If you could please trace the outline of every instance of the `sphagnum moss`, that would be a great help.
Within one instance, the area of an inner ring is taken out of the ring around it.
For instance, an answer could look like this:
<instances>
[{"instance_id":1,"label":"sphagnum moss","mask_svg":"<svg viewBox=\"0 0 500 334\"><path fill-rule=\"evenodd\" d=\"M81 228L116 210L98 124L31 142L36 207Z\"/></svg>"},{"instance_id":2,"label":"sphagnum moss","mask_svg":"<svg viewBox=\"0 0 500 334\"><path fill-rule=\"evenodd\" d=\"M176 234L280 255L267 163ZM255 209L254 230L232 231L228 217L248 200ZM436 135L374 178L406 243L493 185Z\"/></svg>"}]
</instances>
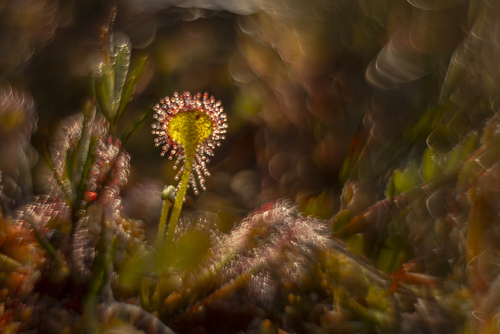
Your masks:
<instances>
[{"instance_id":1,"label":"sphagnum moss","mask_svg":"<svg viewBox=\"0 0 500 334\"><path fill-rule=\"evenodd\" d=\"M169 159L176 157L174 169L182 165L174 179L180 180L176 189L176 196L169 222L166 240L167 245L172 241L177 223L188 186L192 187L195 194L199 194L196 177L202 190L206 190L204 177L211 175L205 165L210 162L209 157L213 156L215 147L220 146L220 141L224 139L227 127L227 118L220 101L216 101L213 95L209 97L208 93L203 94L199 93L193 96L189 92L185 92L181 95L176 92L171 98L166 97L158 102L153 108L155 112L154 118L158 121L152 124L152 134L157 136L154 141L156 147L161 146L162 150L161 157L170 151ZM158 240L162 241L165 228L167 216L165 208L159 223Z\"/></svg>"}]
</instances>

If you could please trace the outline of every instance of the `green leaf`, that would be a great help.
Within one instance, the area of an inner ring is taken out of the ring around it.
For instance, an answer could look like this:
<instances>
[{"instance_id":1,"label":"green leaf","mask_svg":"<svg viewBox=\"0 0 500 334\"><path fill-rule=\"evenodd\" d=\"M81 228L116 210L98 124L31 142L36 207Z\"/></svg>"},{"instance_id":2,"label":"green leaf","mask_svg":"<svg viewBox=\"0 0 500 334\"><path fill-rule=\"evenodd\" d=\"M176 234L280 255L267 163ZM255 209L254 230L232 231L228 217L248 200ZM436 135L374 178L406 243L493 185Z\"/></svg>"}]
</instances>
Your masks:
<instances>
[{"instance_id":1,"label":"green leaf","mask_svg":"<svg viewBox=\"0 0 500 334\"><path fill-rule=\"evenodd\" d=\"M73 172L72 174L73 169L73 165L74 159L73 160L74 154L74 147L73 145L69 145L68 149L66 151L65 161L64 168L64 175L63 177L67 180L65 180L70 187L73 183ZM69 193L73 193L72 188Z\"/></svg>"},{"instance_id":2,"label":"green leaf","mask_svg":"<svg viewBox=\"0 0 500 334\"><path fill-rule=\"evenodd\" d=\"M465 45L470 43L470 39L466 39L464 43L457 48L451 58L445 78L441 88L440 101L445 101L449 100L452 94L457 88L461 83L462 79L466 72L468 65L473 61L474 55L470 45Z\"/></svg>"},{"instance_id":3,"label":"green leaf","mask_svg":"<svg viewBox=\"0 0 500 334\"><path fill-rule=\"evenodd\" d=\"M414 188L418 185L422 183L422 182L418 173L418 168L416 163L412 160L401 174L396 174L394 182L395 182L395 186L398 193L402 193L410 190Z\"/></svg>"},{"instance_id":4,"label":"green leaf","mask_svg":"<svg viewBox=\"0 0 500 334\"><path fill-rule=\"evenodd\" d=\"M443 114L448 110L454 106L451 102L448 102L443 104L429 110L422 114L418 120L412 128L405 132L404 139L405 141L414 142L418 140L424 139L434 130L436 121L440 119Z\"/></svg>"},{"instance_id":5,"label":"green leaf","mask_svg":"<svg viewBox=\"0 0 500 334\"><path fill-rule=\"evenodd\" d=\"M395 185L395 180L396 174L400 174L402 173L400 169L396 169L398 170L395 170L389 179L386 185L386 188L384 193L386 198L392 198L397 195Z\"/></svg>"},{"instance_id":6,"label":"green leaf","mask_svg":"<svg viewBox=\"0 0 500 334\"><path fill-rule=\"evenodd\" d=\"M84 300L85 317L87 318L86 327L86 332L93 333L93 332L97 333L96 329L98 325L97 314L97 306L99 298L102 293L104 287L108 280L110 265L113 259L118 246L118 238L114 236L109 246L106 236L107 230L106 226L107 224L103 222L99 241L97 247L97 255L94 261L92 272L92 274Z\"/></svg>"},{"instance_id":7,"label":"green leaf","mask_svg":"<svg viewBox=\"0 0 500 334\"><path fill-rule=\"evenodd\" d=\"M341 183L345 183L349 177L354 168L355 163L353 157L349 156L343 161L339 174L339 180Z\"/></svg>"},{"instance_id":8,"label":"green leaf","mask_svg":"<svg viewBox=\"0 0 500 334\"><path fill-rule=\"evenodd\" d=\"M333 213L331 209L335 206L333 204L335 200L328 191L323 191L318 197L309 198L306 202L302 204L303 208L301 210L305 216L311 215L323 219L327 219L331 217Z\"/></svg>"},{"instance_id":9,"label":"green leaf","mask_svg":"<svg viewBox=\"0 0 500 334\"><path fill-rule=\"evenodd\" d=\"M74 187L77 191L84 190L81 186L82 182L82 179L85 179L85 173L84 173L86 164L88 164L90 145L91 139L92 123L94 119L96 111L94 104L88 103L85 107L83 113L84 117L82 123L81 135L79 139L76 144L75 152L74 156L75 160L73 163L75 170L73 171L74 179Z\"/></svg>"},{"instance_id":10,"label":"green leaf","mask_svg":"<svg viewBox=\"0 0 500 334\"><path fill-rule=\"evenodd\" d=\"M423 182L419 176L417 164L413 161L411 161L404 170L399 169L395 170L393 174L389 180L386 187L385 195L387 198L391 198L401 193L411 190Z\"/></svg>"},{"instance_id":11,"label":"green leaf","mask_svg":"<svg viewBox=\"0 0 500 334\"><path fill-rule=\"evenodd\" d=\"M361 255L365 255L366 245L365 235L360 233L350 235L346 241L346 244L350 251L351 250L354 254Z\"/></svg>"},{"instance_id":12,"label":"green leaf","mask_svg":"<svg viewBox=\"0 0 500 334\"><path fill-rule=\"evenodd\" d=\"M383 332L390 332L390 330L393 326L393 321L391 317L386 312L382 312L377 310L370 309L364 306L357 302L353 299L349 299L349 306L361 319L368 330L373 331L377 328Z\"/></svg>"},{"instance_id":13,"label":"green leaf","mask_svg":"<svg viewBox=\"0 0 500 334\"><path fill-rule=\"evenodd\" d=\"M59 189L62 193L65 199L68 206L72 207L71 190L67 187L67 183L63 182L63 180L57 172L54 166L54 163L51 156L48 142L49 142L47 134L46 133L42 142L42 156L50 170L52 171L52 175Z\"/></svg>"},{"instance_id":14,"label":"green leaf","mask_svg":"<svg viewBox=\"0 0 500 334\"><path fill-rule=\"evenodd\" d=\"M81 206L73 209L75 212L83 208L86 204L82 206L82 200L84 197L85 192L87 188L87 180L89 180L91 167L95 160L95 156L93 152L92 153L92 148L96 146L98 137L93 136L90 140L88 152L85 160L83 165L80 182L77 189L77 194L78 198L75 202L75 206Z\"/></svg>"},{"instance_id":15,"label":"green leaf","mask_svg":"<svg viewBox=\"0 0 500 334\"><path fill-rule=\"evenodd\" d=\"M120 103L113 121L115 126L120 120L126 108L132 99L133 94L138 81L141 75L144 70L147 59L147 57L143 57L138 59L136 64L135 64L131 73L125 82L121 94Z\"/></svg>"},{"instance_id":16,"label":"green leaf","mask_svg":"<svg viewBox=\"0 0 500 334\"><path fill-rule=\"evenodd\" d=\"M379 254L377 258L377 262L376 267L380 270L387 273L392 273L397 270L404 259L405 258L404 241L399 234L395 234L386 241Z\"/></svg>"},{"instance_id":17,"label":"green leaf","mask_svg":"<svg viewBox=\"0 0 500 334\"><path fill-rule=\"evenodd\" d=\"M30 226L34 233L35 237L40 245L47 253L61 268L65 267L65 263L58 253L52 245L46 238L45 236L40 233L34 223L30 220L29 222Z\"/></svg>"},{"instance_id":18,"label":"green leaf","mask_svg":"<svg viewBox=\"0 0 500 334\"><path fill-rule=\"evenodd\" d=\"M445 171L450 172L454 171L462 161L479 147L480 143L479 137L475 131L469 133L465 139L464 139L458 144L447 154L445 158L446 164Z\"/></svg>"},{"instance_id":19,"label":"green leaf","mask_svg":"<svg viewBox=\"0 0 500 334\"><path fill-rule=\"evenodd\" d=\"M95 94L97 105L99 109L110 122L113 119L114 113L112 106L112 99L114 88L114 73L112 69L109 64L103 62L98 67L95 72L94 82Z\"/></svg>"},{"instance_id":20,"label":"green leaf","mask_svg":"<svg viewBox=\"0 0 500 334\"><path fill-rule=\"evenodd\" d=\"M335 215L332 220L332 231L333 233L337 233L341 231L348 222L352 219L353 215L351 211L347 210L342 210Z\"/></svg>"},{"instance_id":21,"label":"green leaf","mask_svg":"<svg viewBox=\"0 0 500 334\"><path fill-rule=\"evenodd\" d=\"M439 164L435 158L435 152L431 148L427 148L424 152L422 159L421 171L421 175L424 181L427 182L433 179L441 173L441 168Z\"/></svg>"},{"instance_id":22,"label":"green leaf","mask_svg":"<svg viewBox=\"0 0 500 334\"><path fill-rule=\"evenodd\" d=\"M126 80L130 64L131 51L130 42L127 36L122 34L118 34L115 42L116 50L115 62L113 66L114 70L113 102L113 111L115 114L122 97L123 88Z\"/></svg>"},{"instance_id":23,"label":"green leaf","mask_svg":"<svg viewBox=\"0 0 500 334\"><path fill-rule=\"evenodd\" d=\"M120 138L123 145L127 145L126 144L133 134L135 134L149 118L151 112L152 113L153 112L152 108L147 108L142 114L133 124L129 130Z\"/></svg>"},{"instance_id":24,"label":"green leaf","mask_svg":"<svg viewBox=\"0 0 500 334\"><path fill-rule=\"evenodd\" d=\"M3 272L9 272L14 271L21 267L22 267L22 263L19 262L1 253L0 254L0 270Z\"/></svg>"}]
</instances>

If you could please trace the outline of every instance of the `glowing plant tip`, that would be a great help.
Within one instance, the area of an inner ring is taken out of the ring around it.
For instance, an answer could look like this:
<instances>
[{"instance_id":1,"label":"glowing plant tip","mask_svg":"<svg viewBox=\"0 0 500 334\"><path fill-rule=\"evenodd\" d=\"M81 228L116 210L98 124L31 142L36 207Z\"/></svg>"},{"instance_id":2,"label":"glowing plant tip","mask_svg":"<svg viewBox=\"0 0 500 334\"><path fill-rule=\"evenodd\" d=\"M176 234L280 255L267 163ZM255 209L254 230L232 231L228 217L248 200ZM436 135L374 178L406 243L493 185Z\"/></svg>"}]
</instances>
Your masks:
<instances>
[{"instance_id":1,"label":"glowing plant tip","mask_svg":"<svg viewBox=\"0 0 500 334\"><path fill-rule=\"evenodd\" d=\"M209 157L214 155L213 151L216 146L220 146L220 141L224 139L227 127L227 118L220 101L216 101L213 95L209 97L208 93L203 94L199 93L193 96L189 92L185 92L181 95L176 92L171 98L166 97L158 102L153 108L155 112L154 117L157 121L152 124L152 134L157 136L154 140L156 147L161 146L162 150L161 157L169 151L169 160L176 156L175 169L181 162L185 162L176 176L177 180L186 168L193 172L189 178L189 183L193 188L194 192L198 193L194 175L195 173L203 190L205 181L204 176L210 176L206 166L209 161Z\"/></svg>"}]
</instances>

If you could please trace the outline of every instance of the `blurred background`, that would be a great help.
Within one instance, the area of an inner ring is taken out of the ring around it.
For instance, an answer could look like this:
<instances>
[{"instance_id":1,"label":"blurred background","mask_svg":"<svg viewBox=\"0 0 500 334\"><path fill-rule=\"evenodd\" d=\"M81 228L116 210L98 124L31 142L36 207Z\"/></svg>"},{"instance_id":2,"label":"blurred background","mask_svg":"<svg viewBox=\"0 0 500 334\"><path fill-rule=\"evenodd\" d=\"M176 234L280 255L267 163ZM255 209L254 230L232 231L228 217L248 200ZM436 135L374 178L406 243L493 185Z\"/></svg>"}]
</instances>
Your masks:
<instances>
[{"instance_id":1,"label":"blurred background","mask_svg":"<svg viewBox=\"0 0 500 334\"><path fill-rule=\"evenodd\" d=\"M35 1L25 0L17 2L5 2L1 7L0 66L4 103L1 135L6 134L2 149L10 159L2 159L4 180L12 179L5 191L18 201L24 196L43 192L43 181L26 177L26 171L36 169L36 151L7 132L34 133L33 146L37 149L42 137L56 126L59 120L80 110L89 96L91 74L100 53L102 28L109 19L111 7L118 7L114 31L129 36L133 49L132 58L148 55L147 68L126 116L132 122L140 112L152 107L159 99L176 91L208 92L223 102L229 121L228 138L210 165L209 191L199 196L198 204L205 208L228 207L250 210L263 203L285 197L302 204L320 195L325 204L324 219L337 211L343 183L350 178L366 184L366 197L377 197L385 187L389 171L403 160L421 154L422 145L387 148L401 140L403 134L426 111L448 98L450 88L443 84L448 75L450 60L455 50L473 57L471 46L461 44L472 24L494 25L481 16L486 5L451 0L439 1L319 1L312 3L289 0L267 2L255 0L237 4L230 1ZM173 171L152 144L149 121L130 142L128 149L132 156L133 176L129 184L156 181L171 182ZM9 108L19 109L14 124L6 118ZM485 61L495 61L484 52Z\"/></svg>"},{"instance_id":2,"label":"blurred background","mask_svg":"<svg viewBox=\"0 0 500 334\"><path fill-rule=\"evenodd\" d=\"M211 210L224 207L247 211L279 198L288 198L304 207L312 200L319 200L323 218L331 217L341 205L339 197L346 182L354 188L363 188L359 206L363 207L384 196L383 191L393 170L423 153L430 128L408 137L424 113L452 101L454 108L482 109L469 121L480 127L486 114L496 107L497 77L496 6L488 1L396 1L392 0L368 1L319 1L312 3L288 0L266 2L255 0L236 4L231 1L36 1L24 0L1 4L0 66L2 93L1 125L4 190L15 202L45 191L43 178L37 178L40 144L57 125L59 120L80 110L89 97L91 75L101 49L102 29L109 20L111 8L118 8L113 31L129 36L133 48L132 59L148 56L147 66L126 117L132 122L161 98L177 91L208 92L222 102L229 119L229 134L210 165L213 176L208 181L208 190L196 199L199 208ZM152 141L150 122L146 123L126 147L132 156L133 173L128 187L170 183L174 174L169 161L161 158ZM457 129L456 140L463 134Z\"/></svg>"},{"instance_id":3,"label":"blurred background","mask_svg":"<svg viewBox=\"0 0 500 334\"><path fill-rule=\"evenodd\" d=\"M159 99L176 91L208 92L223 102L230 124L227 141L218 151L210 166L209 191L200 195L197 201L202 208L211 209L223 207L251 210L266 202L285 197L300 204L319 196L325 201L323 218L330 216L340 207L339 196L344 183L352 175L353 163L360 151L368 153L355 177L370 184L366 197L374 196L385 187L385 173L410 151L383 155L384 148L399 140L406 129L426 110L437 104L451 55L463 39L471 19L467 1L319 1L312 3L297 1L246 1L240 4L229 1L35 1L3 2L0 8L1 36L0 72L3 98L1 125L4 190L14 201L21 201L27 196L44 192L43 178L30 177L28 172L41 163L37 153L44 136L56 127L59 120L80 110L89 96L92 69L97 63L101 45L102 28L109 19L111 7L116 6L117 14L114 30L129 36L133 49L132 58L148 55L147 68L126 116L132 122L140 112L152 107ZM128 149L132 156L133 174L129 185L151 182L170 183L174 173L153 145L148 121L130 143ZM33 133L32 147L25 139Z\"/></svg>"}]
</instances>

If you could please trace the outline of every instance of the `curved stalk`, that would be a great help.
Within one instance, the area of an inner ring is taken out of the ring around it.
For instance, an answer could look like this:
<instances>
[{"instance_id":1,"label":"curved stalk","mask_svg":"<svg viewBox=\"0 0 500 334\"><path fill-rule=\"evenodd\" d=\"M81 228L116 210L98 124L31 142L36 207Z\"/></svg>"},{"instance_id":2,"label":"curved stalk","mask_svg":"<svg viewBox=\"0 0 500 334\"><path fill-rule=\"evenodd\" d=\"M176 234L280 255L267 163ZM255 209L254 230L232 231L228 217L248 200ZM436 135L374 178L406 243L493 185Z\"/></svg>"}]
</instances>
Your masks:
<instances>
[{"instance_id":1,"label":"curved stalk","mask_svg":"<svg viewBox=\"0 0 500 334\"><path fill-rule=\"evenodd\" d=\"M184 171L183 171L178 190L168 225L168 229L166 239L166 244L168 245L172 242L175 232L175 231L182 207L184 198L188 187L189 180L191 173L191 168L193 165L194 159L194 155L193 158L187 159Z\"/></svg>"}]
</instances>

